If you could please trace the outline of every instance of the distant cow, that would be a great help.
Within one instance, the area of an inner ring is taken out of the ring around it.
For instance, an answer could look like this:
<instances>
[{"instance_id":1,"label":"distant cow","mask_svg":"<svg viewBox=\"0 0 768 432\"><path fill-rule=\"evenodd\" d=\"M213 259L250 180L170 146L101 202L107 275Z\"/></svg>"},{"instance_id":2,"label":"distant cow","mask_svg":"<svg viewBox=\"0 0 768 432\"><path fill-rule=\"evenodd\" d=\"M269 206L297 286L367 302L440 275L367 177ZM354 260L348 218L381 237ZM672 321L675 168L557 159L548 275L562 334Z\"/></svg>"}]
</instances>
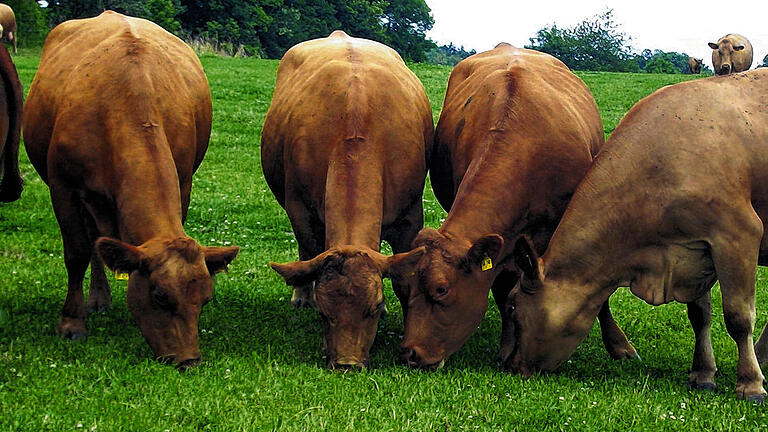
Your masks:
<instances>
[{"instance_id":1,"label":"distant cow","mask_svg":"<svg viewBox=\"0 0 768 432\"><path fill-rule=\"evenodd\" d=\"M515 261L525 274L518 291L511 293L505 314L512 322L516 338L509 341L504 367L524 374L552 370L565 361L587 335L601 306L619 286L628 286L633 293L653 306L674 301L686 303L695 338L692 369L688 380L690 387L713 390L716 368L710 336L711 314L710 289L719 280L726 328L738 347L737 396L756 401L764 401L763 376L759 364L768 365L768 330L764 330L753 348L756 266L768 264L768 68L741 74L697 80L666 87L639 102L625 115L575 193L545 253L540 259L525 237L515 243Z\"/></svg>"},{"instance_id":2,"label":"distant cow","mask_svg":"<svg viewBox=\"0 0 768 432\"><path fill-rule=\"evenodd\" d=\"M292 47L280 62L274 96L265 120L261 144L262 166L269 186L289 216L298 244L300 261L272 266L294 289L292 304L296 306L315 304L322 318L326 358L329 367L356 368L367 367L369 351L374 339L379 318L385 307L381 281L400 266L421 256L423 249L388 257L379 253L381 238L385 239L395 252L406 251L423 223L422 196L433 137L433 121L430 105L422 85L394 50L377 42L350 37L340 30L325 38L308 41Z\"/></svg>"},{"instance_id":3,"label":"distant cow","mask_svg":"<svg viewBox=\"0 0 768 432\"><path fill-rule=\"evenodd\" d=\"M424 228L415 239L414 246L426 247L426 254L413 267L403 267L397 278L405 281L401 303L406 304L405 333L400 352L401 361L415 367L436 369L473 334L486 312L489 289L501 308L520 275L509 260L514 239L523 232L532 235L539 250L544 250L576 186L587 170L604 141L602 122L595 102L587 86L561 62L552 56L502 43L493 50L471 56L458 64L451 74L443 108L436 131L435 150L430 167L432 187L442 206L450 211L439 230ZM615 358L634 357L636 353L613 320L606 302L601 321L607 348ZM503 321L502 339L509 337Z\"/></svg>"},{"instance_id":4,"label":"distant cow","mask_svg":"<svg viewBox=\"0 0 768 432\"><path fill-rule=\"evenodd\" d=\"M694 58L689 56L688 61L688 65L690 74L700 74L701 72L703 59Z\"/></svg>"},{"instance_id":5,"label":"distant cow","mask_svg":"<svg viewBox=\"0 0 768 432\"><path fill-rule=\"evenodd\" d=\"M188 209L192 177L207 149L211 125L211 100L207 81L196 54L183 42L152 22L107 11L95 18L67 21L51 31L44 45L39 68L29 93L24 120L24 139L31 163L49 186L54 209L62 234L69 287L58 329L60 336L78 340L86 335L85 312L109 307L112 298L101 260L112 269L130 274L126 292L128 308L156 357L184 368L199 363L197 323L202 306L212 297L214 273L224 270L238 252L238 248L202 247L185 233L182 225ZM90 260L91 282L87 306L83 300L82 281Z\"/></svg>"},{"instance_id":6,"label":"distant cow","mask_svg":"<svg viewBox=\"0 0 768 432\"><path fill-rule=\"evenodd\" d=\"M17 27L14 12L10 6L0 3L0 30L1 40L5 40L13 44L14 54L17 54Z\"/></svg>"},{"instance_id":7,"label":"distant cow","mask_svg":"<svg viewBox=\"0 0 768 432\"><path fill-rule=\"evenodd\" d=\"M20 197L23 187L23 183L19 173L18 160L18 154L23 110L22 93L22 86L15 67L7 50L4 46L0 46L0 80L2 84L0 88L0 179L0 201L5 202L15 201Z\"/></svg>"},{"instance_id":8,"label":"distant cow","mask_svg":"<svg viewBox=\"0 0 768 432\"><path fill-rule=\"evenodd\" d=\"M707 45L713 50L712 55L712 61L714 69L716 75L725 75L732 73L746 71L751 67L753 59L753 51L751 43L743 36L736 34L729 34L720 38L716 44L711 42Z\"/></svg>"}]
</instances>

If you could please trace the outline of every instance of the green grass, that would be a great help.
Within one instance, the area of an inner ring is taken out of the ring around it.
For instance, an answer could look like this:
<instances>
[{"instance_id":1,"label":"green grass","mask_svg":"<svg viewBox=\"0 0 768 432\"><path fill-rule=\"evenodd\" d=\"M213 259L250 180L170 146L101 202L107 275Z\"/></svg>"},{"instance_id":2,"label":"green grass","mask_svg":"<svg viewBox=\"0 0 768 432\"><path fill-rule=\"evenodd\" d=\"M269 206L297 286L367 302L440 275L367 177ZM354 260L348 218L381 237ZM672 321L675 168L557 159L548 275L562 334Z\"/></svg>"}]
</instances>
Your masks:
<instances>
[{"instance_id":1,"label":"green grass","mask_svg":"<svg viewBox=\"0 0 768 432\"><path fill-rule=\"evenodd\" d=\"M402 328L400 309L390 289L386 292L391 314L382 319L372 353L373 370L363 373L341 373L324 370L319 318L314 310L294 310L289 306L290 290L266 264L271 260L284 261L296 259L296 247L288 220L265 185L259 161L259 136L275 80L277 61L203 57L214 98L214 129L208 156L195 178L187 232L206 245L237 244L244 248L229 272L218 276L215 298L203 311L200 322L203 365L185 374L151 360L151 352L126 312L124 282L113 282L114 306L110 312L88 317L89 339L75 343L57 338L55 328L65 293L65 274L60 236L47 191L22 150L21 167L27 186L20 201L0 206L0 430L149 430L494 430L625 430L630 429L767 430L766 408L739 401L734 396L736 349L724 328L717 294L712 340L721 372L716 393L691 393L684 388L694 343L683 305L649 306L622 289L612 299L614 315L643 357L642 361L613 362L604 351L596 326L571 359L555 374L527 379L498 372L495 363L500 323L497 311L492 306L475 336L436 373L422 373L394 364ZM608 134L631 105L660 86L684 80L689 76L598 73L579 73L595 93ZM450 68L412 64L427 88L437 120ZM768 319L767 273L759 271L758 332ZM425 192L426 222L436 228L445 215L429 189ZM36 55L15 57L26 90L38 65Z\"/></svg>"}]
</instances>

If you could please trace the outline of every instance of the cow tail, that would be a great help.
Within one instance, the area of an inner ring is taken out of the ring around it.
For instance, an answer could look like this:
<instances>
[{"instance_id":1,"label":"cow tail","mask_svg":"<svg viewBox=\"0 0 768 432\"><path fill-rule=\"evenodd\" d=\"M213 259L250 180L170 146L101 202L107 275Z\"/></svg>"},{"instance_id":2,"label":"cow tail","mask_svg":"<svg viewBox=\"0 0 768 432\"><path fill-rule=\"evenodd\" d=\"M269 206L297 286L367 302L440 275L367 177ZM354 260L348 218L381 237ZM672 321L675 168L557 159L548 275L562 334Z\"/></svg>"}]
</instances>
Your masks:
<instances>
[{"instance_id":1,"label":"cow tail","mask_svg":"<svg viewBox=\"0 0 768 432\"><path fill-rule=\"evenodd\" d=\"M17 200L21 195L23 188L23 181L19 173L18 159L23 111L23 94L21 82L14 64L6 47L0 44L0 73L7 97L9 120L8 135L0 139L4 139L3 152L1 159L3 166L3 177L0 183L0 202L11 202Z\"/></svg>"}]
</instances>

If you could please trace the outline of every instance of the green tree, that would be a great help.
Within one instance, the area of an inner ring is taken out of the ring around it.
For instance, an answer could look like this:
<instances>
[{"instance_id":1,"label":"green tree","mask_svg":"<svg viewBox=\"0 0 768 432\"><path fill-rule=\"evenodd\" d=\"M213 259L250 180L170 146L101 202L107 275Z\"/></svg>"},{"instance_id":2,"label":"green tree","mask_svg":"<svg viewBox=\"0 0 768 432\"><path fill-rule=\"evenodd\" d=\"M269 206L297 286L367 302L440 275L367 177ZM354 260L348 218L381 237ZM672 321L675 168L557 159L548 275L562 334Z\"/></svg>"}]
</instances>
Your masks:
<instances>
[{"instance_id":1,"label":"green tree","mask_svg":"<svg viewBox=\"0 0 768 432\"><path fill-rule=\"evenodd\" d=\"M182 13L183 9L179 0L146 0L143 13L139 15L152 21L161 26L170 32L178 35L181 30L181 24L177 17Z\"/></svg>"},{"instance_id":2,"label":"green tree","mask_svg":"<svg viewBox=\"0 0 768 432\"><path fill-rule=\"evenodd\" d=\"M35 0L5 0L4 2L12 8L15 14L17 25L18 40L17 44L22 47L29 46L37 46L41 45L50 29L48 22L48 18L45 9L41 8Z\"/></svg>"},{"instance_id":3,"label":"green tree","mask_svg":"<svg viewBox=\"0 0 768 432\"><path fill-rule=\"evenodd\" d=\"M464 46L457 47L450 42L449 45L443 45L435 47L426 53L426 61L427 63L453 66L465 58L476 53L476 50L465 51Z\"/></svg>"},{"instance_id":4,"label":"green tree","mask_svg":"<svg viewBox=\"0 0 768 432\"><path fill-rule=\"evenodd\" d=\"M145 4L146 0L49 0L48 7L52 24L57 24L70 19L86 18L96 16L105 10L111 10L132 16L142 16L145 12Z\"/></svg>"},{"instance_id":5,"label":"green tree","mask_svg":"<svg viewBox=\"0 0 768 432\"><path fill-rule=\"evenodd\" d=\"M644 70L649 73L665 73L670 74L681 73L672 62L662 56L653 56L650 60L645 66Z\"/></svg>"},{"instance_id":6,"label":"green tree","mask_svg":"<svg viewBox=\"0 0 768 432\"><path fill-rule=\"evenodd\" d=\"M541 28L525 47L548 53L560 59L570 68L576 70L615 71L640 71L629 44L631 38L621 31L613 19L613 10L610 9L603 13L587 19L571 28L562 29L553 24L550 28Z\"/></svg>"},{"instance_id":7,"label":"green tree","mask_svg":"<svg viewBox=\"0 0 768 432\"><path fill-rule=\"evenodd\" d=\"M762 64L761 64L757 67L768 67L768 55L766 55L763 59Z\"/></svg>"},{"instance_id":8,"label":"green tree","mask_svg":"<svg viewBox=\"0 0 768 432\"><path fill-rule=\"evenodd\" d=\"M426 38L426 32L431 29L435 22L431 14L431 10L423 0L390 0L388 5L384 9L382 20L386 34L386 42L395 49L405 58L417 62L423 62L426 58L426 52L436 46L432 41Z\"/></svg>"}]
</instances>

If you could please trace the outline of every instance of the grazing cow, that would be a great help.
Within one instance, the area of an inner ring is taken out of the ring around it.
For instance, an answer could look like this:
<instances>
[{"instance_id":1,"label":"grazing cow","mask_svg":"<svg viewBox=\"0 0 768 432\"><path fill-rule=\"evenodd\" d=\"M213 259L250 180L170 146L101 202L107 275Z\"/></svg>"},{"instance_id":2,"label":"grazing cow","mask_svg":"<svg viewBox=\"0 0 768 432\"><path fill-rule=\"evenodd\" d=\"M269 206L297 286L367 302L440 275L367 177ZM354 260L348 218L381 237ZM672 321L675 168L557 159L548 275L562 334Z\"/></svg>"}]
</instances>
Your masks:
<instances>
[{"instance_id":1,"label":"grazing cow","mask_svg":"<svg viewBox=\"0 0 768 432\"><path fill-rule=\"evenodd\" d=\"M9 202L17 200L20 196L23 188L23 182L20 176L18 164L18 154L23 110L22 93L22 86L15 67L7 50L4 46L0 46L0 89L0 179L0 202Z\"/></svg>"},{"instance_id":2,"label":"grazing cow","mask_svg":"<svg viewBox=\"0 0 768 432\"><path fill-rule=\"evenodd\" d=\"M192 177L207 149L211 124L211 99L206 77L194 52L183 42L152 22L107 11L95 18L67 21L51 31L44 44L40 65L28 95L24 121L24 139L31 163L49 186L54 209L62 234L69 287L58 329L62 337L76 339L86 336L85 312L109 307L111 297L102 262L114 270L131 274L127 286L127 303L131 314L157 358L185 368L200 362L197 321L202 307L212 296L214 273L224 270L239 248L202 247L185 233L182 224L188 210ZM91 284L87 306L83 301L82 280L91 260Z\"/></svg>"},{"instance_id":3,"label":"grazing cow","mask_svg":"<svg viewBox=\"0 0 768 432\"><path fill-rule=\"evenodd\" d=\"M703 59L694 58L689 56L688 61L688 65L690 74L700 74L701 72Z\"/></svg>"},{"instance_id":4,"label":"grazing cow","mask_svg":"<svg viewBox=\"0 0 768 432\"><path fill-rule=\"evenodd\" d=\"M321 315L327 364L332 368L366 368L380 315L385 309L381 280L410 260L418 259L424 249L387 257L379 253L381 238L390 243L394 252L409 251L411 241L423 225L422 196L433 136L433 122L430 105L422 85L394 50L377 42L350 37L341 31L335 31L329 37L305 42L292 47L280 62L274 96L265 121L261 144L263 170L269 186L289 216L298 244L300 261L272 266L294 289L292 304L298 306L314 304Z\"/></svg>"},{"instance_id":5,"label":"grazing cow","mask_svg":"<svg viewBox=\"0 0 768 432\"><path fill-rule=\"evenodd\" d=\"M17 54L17 28L14 11L10 6L0 3L0 39L13 43L14 54Z\"/></svg>"},{"instance_id":6,"label":"grazing cow","mask_svg":"<svg viewBox=\"0 0 768 432\"><path fill-rule=\"evenodd\" d=\"M399 294L407 308L405 312L405 334L400 353L400 360L414 367L431 369L440 367L446 358L460 348L476 329L485 314L490 288L500 308L520 275L507 261L514 239L523 232L533 237L538 250L544 250L576 186L604 141L602 122L595 102L587 86L561 62L552 56L502 43L493 50L471 56L458 64L451 74L443 108L436 131L435 153L430 166L432 184L436 197L449 212L440 229L423 228L413 245L426 248L426 253L419 262L398 275L407 289ZM612 356L619 358L637 355L613 320L606 303L602 320L606 344ZM502 322L502 339L509 337Z\"/></svg>"},{"instance_id":7,"label":"grazing cow","mask_svg":"<svg viewBox=\"0 0 768 432\"><path fill-rule=\"evenodd\" d=\"M753 51L752 46L748 39L743 36L736 34L729 34L720 38L717 43L707 43L712 50L712 61L714 69L716 75L725 75L732 73L746 71L751 67L753 59Z\"/></svg>"},{"instance_id":8,"label":"grazing cow","mask_svg":"<svg viewBox=\"0 0 768 432\"><path fill-rule=\"evenodd\" d=\"M677 301L686 303L696 340L689 386L714 390L715 361L710 340L711 303L710 290L716 280L720 282L726 328L739 349L737 395L752 400L764 401L763 378L758 362L768 364L768 331L764 331L753 349L752 335L755 318L755 265L768 265L768 233L764 223L768 218L768 70L760 69L748 73L688 82L666 87L641 101L626 114L578 188L543 257L539 258L525 237L516 241L515 260L525 273L519 289L511 293L506 311L518 338L511 341L504 367L526 374L539 370L552 370L567 359L588 332L600 307L619 286L628 286L634 294L653 305ZM712 100L726 100L728 104L712 104Z\"/></svg>"}]
</instances>

